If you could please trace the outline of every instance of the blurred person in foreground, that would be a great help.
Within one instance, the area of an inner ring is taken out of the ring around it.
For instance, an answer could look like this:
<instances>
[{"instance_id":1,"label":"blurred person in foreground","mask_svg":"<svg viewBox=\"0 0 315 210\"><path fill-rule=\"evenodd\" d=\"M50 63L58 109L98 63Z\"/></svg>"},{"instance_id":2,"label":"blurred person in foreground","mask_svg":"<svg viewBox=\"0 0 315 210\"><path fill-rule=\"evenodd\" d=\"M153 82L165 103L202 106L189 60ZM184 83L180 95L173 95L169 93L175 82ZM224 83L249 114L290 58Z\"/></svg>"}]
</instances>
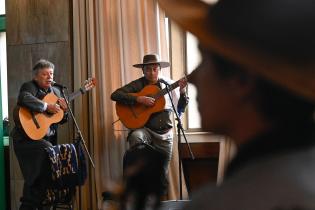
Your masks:
<instances>
[{"instance_id":1,"label":"blurred person in foreground","mask_svg":"<svg viewBox=\"0 0 315 210\"><path fill-rule=\"evenodd\" d=\"M203 129L232 137L238 148L238 152L227 168L225 180L220 187L207 185L194 194L191 202L185 209L207 209L224 210L228 209L251 210L288 210L299 209L304 210L315 209L315 159L314 134L315 130L313 117L315 97L315 14L313 10L315 1L305 0L298 1L278 0L220 0L215 4L211 5L195 0L159 0L160 5L165 11L167 15L182 27L195 35L199 40L199 46L202 57L202 63L192 73L190 82L196 86L198 93L197 99L202 119L202 125Z\"/></svg>"}]
</instances>

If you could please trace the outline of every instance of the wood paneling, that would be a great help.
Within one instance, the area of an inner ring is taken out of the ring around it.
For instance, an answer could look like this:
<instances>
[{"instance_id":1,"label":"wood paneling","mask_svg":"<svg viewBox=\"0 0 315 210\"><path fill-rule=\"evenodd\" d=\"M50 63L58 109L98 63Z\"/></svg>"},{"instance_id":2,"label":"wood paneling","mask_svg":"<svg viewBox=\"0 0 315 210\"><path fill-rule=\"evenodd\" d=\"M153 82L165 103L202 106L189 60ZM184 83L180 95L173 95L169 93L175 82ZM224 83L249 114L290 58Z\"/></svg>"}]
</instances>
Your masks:
<instances>
[{"instance_id":1,"label":"wood paneling","mask_svg":"<svg viewBox=\"0 0 315 210\"><path fill-rule=\"evenodd\" d=\"M195 159L191 159L187 144L181 143L181 157L183 168L184 176L186 181L187 187L189 194L194 191L201 187L205 184L210 182L215 183L217 182L218 164L220 148L220 142L209 142L205 143L192 143L190 144L192 152L193 152Z\"/></svg>"},{"instance_id":2,"label":"wood paneling","mask_svg":"<svg viewBox=\"0 0 315 210\"><path fill-rule=\"evenodd\" d=\"M195 158L217 158L219 157L220 143L218 142L210 142L206 143L190 143L190 145L193 155L194 153ZM181 155L182 159L187 159L191 158L187 144L183 143L181 143Z\"/></svg>"},{"instance_id":3,"label":"wood paneling","mask_svg":"<svg viewBox=\"0 0 315 210\"><path fill-rule=\"evenodd\" d=\"M206 184L211 183L215 184L217 182L218 160L217 158L197 158L193 160L189 159L185 159L182 161L183 165L183 170L185 177L188 192L191 196L191 193L197 190L202 187Z\"/></svg>"},{"instance_id":4,"label":"wood paneling","mask_svg":"<svg viewBox=\"0 0 315 210\"><path fill-rule=\"evenodd\" d=\"M7 0L6 3L7 29L7 33L11 35L7 39L8 45L16 45L25 44L42 43L53 42L68 41L70 40L69 19L70 15L69 10L69 5L71 1L67 0Z\"/></svg>"}]
</instances>

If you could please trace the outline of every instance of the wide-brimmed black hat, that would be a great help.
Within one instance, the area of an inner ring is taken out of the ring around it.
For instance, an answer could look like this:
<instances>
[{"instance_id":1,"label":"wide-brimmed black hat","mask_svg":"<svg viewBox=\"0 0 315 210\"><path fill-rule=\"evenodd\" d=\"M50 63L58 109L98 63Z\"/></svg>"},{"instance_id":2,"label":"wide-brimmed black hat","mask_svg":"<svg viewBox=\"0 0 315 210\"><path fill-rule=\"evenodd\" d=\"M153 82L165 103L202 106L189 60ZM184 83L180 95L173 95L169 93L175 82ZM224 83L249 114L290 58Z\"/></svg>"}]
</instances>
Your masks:
<instances>
[{"instance_id":1,"label":"wide-brimmed black hat","mask_svg":"<svg viewBox=\"0 0 315 210\"><path fill-rule=\"evenodd\" d=\"M160 5L171 19L178 23L182 28L192 33L199 39L200 43L211 51L226 58L242 66L252 72L276 83L304 97L315 101L315 13L314 11L315 1L311 0L301 0L297 1L289 0L219 0L216 4L210 5L198 0L158 0Z\"/></svg>"},{"instance_id":2,"label":"wide-brimmed black hat","mask_svg":"<svg viewBox=\"0 0 315 210\"><path fill-rule=\"evenodd\" d=\"M159 55L155 54L146 54L148 55L144 55L143 59L143 63L136 64L132 65L137 68L143 68L143 66L153 64L159 64L161 68L169 67L170 66L169 62L161 61L159 57Z\"/></svg>"}]
</instances>

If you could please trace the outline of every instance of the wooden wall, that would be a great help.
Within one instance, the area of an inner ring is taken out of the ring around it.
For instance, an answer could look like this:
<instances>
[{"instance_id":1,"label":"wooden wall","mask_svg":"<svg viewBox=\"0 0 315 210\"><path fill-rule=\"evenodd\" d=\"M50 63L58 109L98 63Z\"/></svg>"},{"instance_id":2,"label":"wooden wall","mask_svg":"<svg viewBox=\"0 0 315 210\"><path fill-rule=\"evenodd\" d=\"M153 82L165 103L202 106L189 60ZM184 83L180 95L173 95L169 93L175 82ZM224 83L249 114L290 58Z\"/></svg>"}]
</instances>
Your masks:
<instances>
[{"instance_id":1,"label":"wooden wall","mask_svg":"<svg viewBox=\"0 0 315 210\"><path fill-rule=\"evenodd\" d=\"M220 142L201 142L197 143L190 143L190 146L195 159L191 159L188 147L186 143L181 143L181 159L183 167L183 170L189 196L191 196L191 193L197 190L203 186L208 183L213 183L213 184L217 183L218 178L218 168L220 148Z\"/></svg>"},{"instance_id":2,"label":"wooden wall","mask_svg":"<svg viewBox=\"0 0 315 210\"><path fill-rule=\"evenodd\" d=\"M72 64L72 25L72 0L6 0L7 32L7 54L8 76L8 86L9 114L11 125L13 125L13 121L12 112L15 105L19 89L22 83L32 79L32 68L37 60L41 58L47 59L55 64L55 76L54 80L69 87L70 92L72 90L73 82L72 77L73 73ZM11 162L11 209L18 209L19 201L23 180L12 149L12 139L10 143L11 150L10 154ZM59 143L69 143L72 139L72 123L67 123L61 127L59 134Z\"/></svg>"}]
</instances>

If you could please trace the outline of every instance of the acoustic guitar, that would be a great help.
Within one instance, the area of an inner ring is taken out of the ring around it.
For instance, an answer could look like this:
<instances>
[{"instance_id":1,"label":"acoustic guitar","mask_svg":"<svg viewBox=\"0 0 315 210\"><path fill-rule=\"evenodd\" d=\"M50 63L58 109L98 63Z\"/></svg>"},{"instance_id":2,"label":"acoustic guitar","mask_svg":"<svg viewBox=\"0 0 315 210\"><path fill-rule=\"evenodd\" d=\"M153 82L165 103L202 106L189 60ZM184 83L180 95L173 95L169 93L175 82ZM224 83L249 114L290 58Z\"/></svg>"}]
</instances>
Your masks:
<instances>
[{"instance_id":1,"label":"acoustic guitar","mask_svg":"<svg viewBox=\"0 0 315 210\"><path fill-rule=\"evenodd\" d=\"M143 88L140 92L134 93L128 93L135 96L148 96L154 98L155 102L153 106L146 106L137 102L135 105L127 105L120 103L116 102L116 112L118 116L120 121L122 122L124 126L130 129L136 129L144 126L149 119L152 114L163 110L165 106L165 100L164 95L169 91L171 91L179 86L179 80L174 83L169 85L162 90L155 85L148 85Z\"/></svg>"},{"instance_id":2,"label":"acoustic guitar","mask_svg":"<svg viewBox=\"0 0 315 210\"><path fill-rule=\"evenodd\" d=\"M17 116L15 116L15 122L19 124L23 129L27 136L33 140L41 140L46 134L51 124L60 122L63 118L64 114L64 110L60 110L58 113L52 114L45 112L41 113L37 112L31 112L28 108L24 107L17 107L17 110L15 110ZM67 98L68 101L71 101L78 96L90 90L95 87L96 83L95 82L95 78L89 78L80 89L70 94ZM53 93L49 93L41 100L49 104L53 104L57 103L58 97Z\"/></svg>"}]
</instances>

